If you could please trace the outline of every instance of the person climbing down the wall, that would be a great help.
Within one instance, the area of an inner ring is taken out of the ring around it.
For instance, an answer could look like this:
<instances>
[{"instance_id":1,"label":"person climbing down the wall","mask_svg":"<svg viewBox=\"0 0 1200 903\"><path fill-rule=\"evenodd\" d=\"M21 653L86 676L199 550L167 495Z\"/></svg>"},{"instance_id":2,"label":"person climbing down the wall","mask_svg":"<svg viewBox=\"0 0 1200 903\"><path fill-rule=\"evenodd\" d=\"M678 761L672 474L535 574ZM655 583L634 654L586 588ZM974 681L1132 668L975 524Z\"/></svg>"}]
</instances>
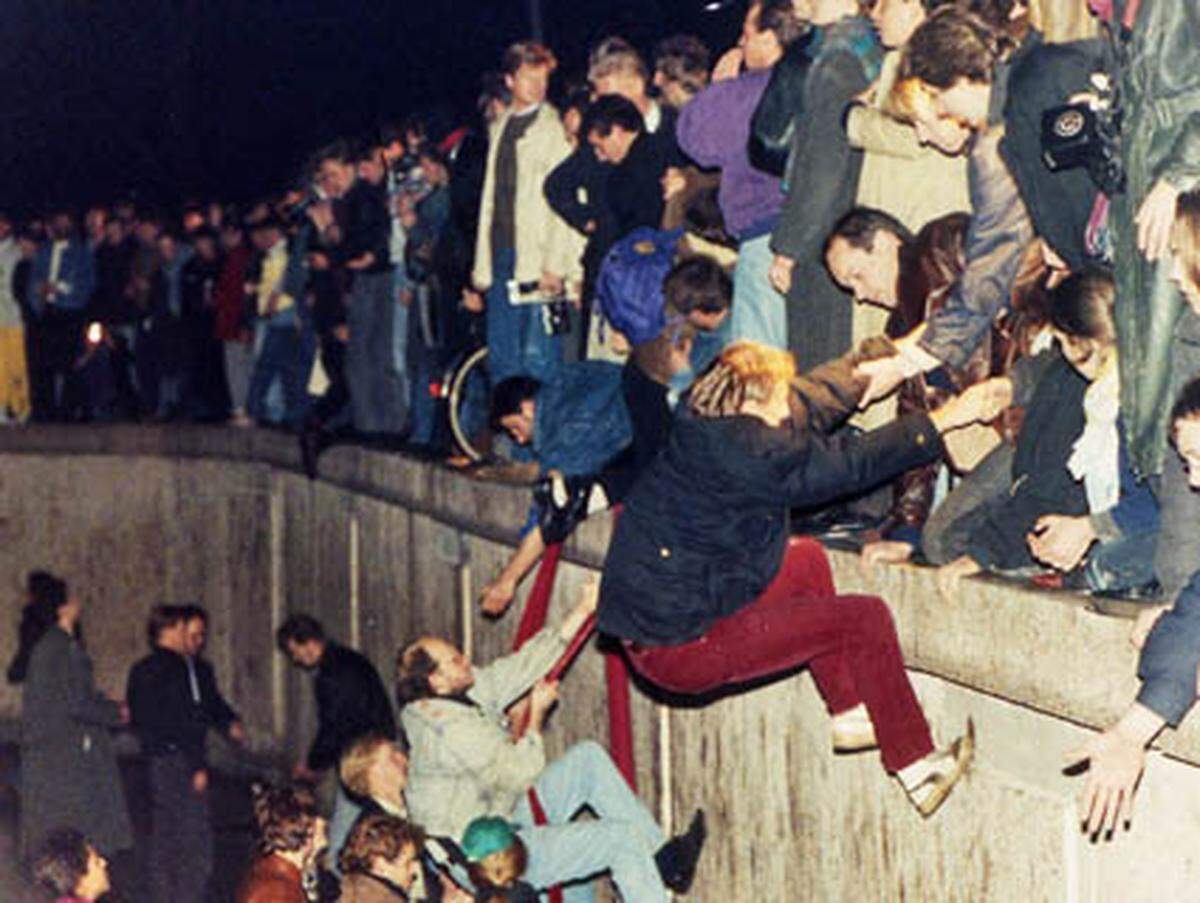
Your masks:
<instances>
[{"instance_id":1,"label":"person climbing down the wall","mask_svg":"<svg viewBox=\"0 0 1200 903\"><path fill-rule=\"evenodd\" d=\"M674 693L696 695L808 666L833 716L833 746L840 752L880 747L885 769L898 777L911 802L925 817L935 812L970 765L974 751L973 727L943 750L935 750L930 729L906 673L890 611L879 597L836 595L823 549L815 542L788 538L790 508L813 508L882 483L907 470L937 460L944 450L941 434L993 416L997 401L973 388L931 414L911 414L865 435L826 435L854 410L867 384L852 372L868 351L864 348L799 376L789 353L747 341L727 346L681 402L667 445L628 495L605 561L599 608L599 630L620 641L633 668L653 684Z\"/></svg>"}]
</instances>

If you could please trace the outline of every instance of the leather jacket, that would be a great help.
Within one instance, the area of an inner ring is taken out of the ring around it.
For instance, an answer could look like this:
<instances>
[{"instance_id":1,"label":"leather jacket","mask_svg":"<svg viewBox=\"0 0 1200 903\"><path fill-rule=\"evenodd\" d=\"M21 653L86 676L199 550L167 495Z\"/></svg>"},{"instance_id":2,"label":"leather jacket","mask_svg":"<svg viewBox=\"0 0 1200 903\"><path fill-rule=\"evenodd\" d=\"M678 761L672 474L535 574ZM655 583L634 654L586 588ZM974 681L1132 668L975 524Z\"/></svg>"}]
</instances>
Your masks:
<instances>
[{"instance_id":1,"label":"leather jacket","mask_svg":"<svg viewBox=\"0 0 1200 903\"><path fill-rule=\"evenodd\" d=\"M1172 354L1184 305L1178 291L1169 280L1169 259L1150 264L1137 250L1134 216L1151 187L1161 177L1184 192L1200 185L1200 5L1162 0L1143 0L1128 40L1122 40L1119 28L1109 29L1110 66L1118 88L1122 113L1122 153L1127 181L1126 191L1113 200L1110 217L1117 290L1115 313L1121 369L1122 391L1121 405L1133 464L1142 474L1160 473L1166 449L1167 417L1176 393L1191 373L1177 373ZM1129 0L1114 0L1114 21L1121 22Z\"/></svg>"},{"instance_id":2,"label":"leather jacket","mask_svg":"<svg viewBox=\"0 0 1200 903\"><path fill-rule=\"evenodd\" d=\"M1016 278L1011 304L961 367L947 367L914 377L902 383L898 397L898 414L928 413L974 384L1009 372L1015 360L1028 354L1031 331L1042 324L1041 279L1045 269L1037 245L1029 245ZM914 239L901 246L897 304L885 328L889 338L900 338L919 326L928 316L941 309L966 266L966 244L970 215L956 212L929 222ZM938 464L933 464L905 472L895 483L893 506L879 529L882 536L904 527L920 529L931 511ZM992 424L1005 441L1013 442L1020 429L1020 410L1011 411Z\"/></svg>"}]
</instances>

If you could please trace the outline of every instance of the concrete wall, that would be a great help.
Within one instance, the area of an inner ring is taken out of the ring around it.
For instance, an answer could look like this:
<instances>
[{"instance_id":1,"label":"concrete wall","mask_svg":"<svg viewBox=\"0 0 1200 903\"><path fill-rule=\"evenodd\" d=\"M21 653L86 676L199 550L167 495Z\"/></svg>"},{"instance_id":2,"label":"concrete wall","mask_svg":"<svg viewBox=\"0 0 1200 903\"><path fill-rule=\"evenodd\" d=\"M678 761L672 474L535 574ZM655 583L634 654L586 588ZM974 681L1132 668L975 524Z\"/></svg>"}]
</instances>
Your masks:
<instances>
[{"instance_id":1,"label":"concrete wall","mask_svg":"<svg viewBox=\"0 0 1200 903\"><path fill-rule=\"evenodd\" d=\"M640 789L649 804L681 824L698 804L707 808L713 837L691 899L704 901L1183 900L1195 898L1200 869L1200 730L1193 723L1165 737L1143 780L1132 832L1092 845L1077 830L1073 801L1082 781L1060 774L1062 754L1120 712L1136 690L1127 621L1099 617L1072 596L1029 592L996 581L970 580L954 606L939 601L927 570L891 569L868 584L850 555L831 553L841 590L877 592L891 603L917 688L938 736L949 740L972 715L979 735L979 766L934 820L923 823L870 754L836 757L829 752L828 720L810 681L804 674L701 708L667 710L635 691L634 710ZM87 600L86 629L102 684L119 693L128 666L144 650L143 615L159 599L197 599L214 613L210 656L260 748L295 756L311 735L313 715L308 681L273 652L272 629L290 610L315 612L339 636L367 652L387 677L395 647L424 632L470 640L481 660L508 649L516 621L484 622L468 603L508 551L527 500L519 489L477 483L427 465L347 448L328 455L326 480L312 484L296 472L295 450L287 438L263 432L112 430L6 430L0 433L0 573L6 574L9 621L16 622L22 573L40 565L62 571ZM600 655L587 651L569 677L549 736L552 751L583 737L607 738ZM559 617L603 554L609 525L601 521L585 524L569 549L552 610ZM19 695L1 689L0 718L19 715ZM0 630L0 661L12 654L13 631Z\"/></svg>"}]
</instances>

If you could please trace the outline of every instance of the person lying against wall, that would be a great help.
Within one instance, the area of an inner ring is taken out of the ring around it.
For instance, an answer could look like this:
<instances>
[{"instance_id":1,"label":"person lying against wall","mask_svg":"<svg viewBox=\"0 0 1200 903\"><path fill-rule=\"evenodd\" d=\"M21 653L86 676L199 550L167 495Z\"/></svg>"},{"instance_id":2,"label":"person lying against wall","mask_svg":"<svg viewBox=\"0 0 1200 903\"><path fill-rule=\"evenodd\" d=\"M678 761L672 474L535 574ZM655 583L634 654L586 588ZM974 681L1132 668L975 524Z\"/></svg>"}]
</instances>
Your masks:
<instances>
[{"instance_id":1,"label":"person lying against wall","mask_svg":"<svg viewBox=\"0 0 1200 903\"><path fill-rule=\"evenodd\" d=\"M834 718L834 749L853 750L881 747L885 769L898 776L912 803L926 816L938 808L974 757L972 730L939 752L906 673L888 606L877 597L836 595L813 584L831 581L821 548L809 540L789 540L789 509L821 506L845 495L870 488L943 455L943 434L996 415L988 394L971 389L933 413L909 415L869 434L828 436L856 407L868 382L852 374L866 353L852 353L797 378L794 358L786 352L749 342L731 344L693 386L680 408L666 447L634 487L612 537L601 583L598 629L621 642L634 669L648 681L673 693L700 695L808 665Z\"/></svg>"},{"instance_id":2,"label":"person lying against wall","mask_svg":"<svg viewBox=\"0 0 1200 903\"><path fill-rule=\"evenodd\" d=\"M1153 563L1159 520L1157 503L1148 485L1136 477L1128 458L1118 399L1119 375L1113 317L1114 283L1110 271L1095 269L1070 276L1051 292L1048 313L1057 348L1015 369L1012 376L994 379L990 383L1020 402L1032 392L1009 474L997 474L984 465L960 484L944 504L951 514L935 515L927 525L931 559L943 565L937 577L943 596L954 598L960 578L985 570L1031 575L1047 566L1054 570L1051 584L1109 594L1146 593L1154 580ZM939 560L945 549L959 553L950 561Z\"/></svg>"},{"instance_id":3,"label":"person lying against wall","mask_svg":"<svg viewBox=\"0 0 1200 903\"><path fill-rule=\"evenodd\" d=\"M398 652L396 693L404 732L411 744L405 798L410 818L435 837L460 837L473 820L482 816L499 816L514 824L529 854L524 880L541 892L557 884L581 881L608 871L625 901L667 901L670 892L688 892L705 838L704 816L698 811L688 831L669 840L645 804L635 795L606 750L593 741L577 743L548 765L542 734L545 719L558 698L558 683L545 677L596 608L597 590L593 584L560 626L546 626L517 652L479 668L448 641L424 636ZM505 711L527 693L530 698L528 728L514 739ZM545 824L539 824L529 790L533 790L545 813ZM598 817L591 820L573 820L585 806Z\"/></svg>"}]
</instances>

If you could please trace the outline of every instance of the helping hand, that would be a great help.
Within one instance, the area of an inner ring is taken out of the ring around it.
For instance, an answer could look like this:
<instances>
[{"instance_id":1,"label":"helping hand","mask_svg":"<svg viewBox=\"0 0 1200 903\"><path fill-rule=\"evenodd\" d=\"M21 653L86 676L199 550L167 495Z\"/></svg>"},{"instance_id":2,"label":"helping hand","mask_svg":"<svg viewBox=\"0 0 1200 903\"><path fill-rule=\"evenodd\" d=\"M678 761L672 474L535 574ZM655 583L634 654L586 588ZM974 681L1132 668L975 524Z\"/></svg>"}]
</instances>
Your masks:
<instances>
[{"instance_id":1,"label":"helping hand","mask_svg":"<svg viewBox=\"0 0 1200 903\"><path fill-rule=\"evenodd\" d=\"M1094 838L1103 830L1114 832L1119 821L1128 826L1132 814L1133 798L1144 767L1146 754L1144 745L1126 736L1118 728L1114 727L1101 734L1091 737L1082 747L1067 754L1064 761L1069 765L1086 761L1090 762L1088 777L1079 800L1078 813L1083 829Z\"/></svg>"},{"instance_id":2,"label":"helping hand","mask_svg":"<svg viewBox=\"0 0 1200 903\"><path fill-rule=\"evenodd\" d=\"M1082 561L1088 550L1098 538L1087 516L1076 517L1052 514L1040 517L1026 538L1032 557L1065 573L1074 570Z\"/></svg>"}]
</instances>

